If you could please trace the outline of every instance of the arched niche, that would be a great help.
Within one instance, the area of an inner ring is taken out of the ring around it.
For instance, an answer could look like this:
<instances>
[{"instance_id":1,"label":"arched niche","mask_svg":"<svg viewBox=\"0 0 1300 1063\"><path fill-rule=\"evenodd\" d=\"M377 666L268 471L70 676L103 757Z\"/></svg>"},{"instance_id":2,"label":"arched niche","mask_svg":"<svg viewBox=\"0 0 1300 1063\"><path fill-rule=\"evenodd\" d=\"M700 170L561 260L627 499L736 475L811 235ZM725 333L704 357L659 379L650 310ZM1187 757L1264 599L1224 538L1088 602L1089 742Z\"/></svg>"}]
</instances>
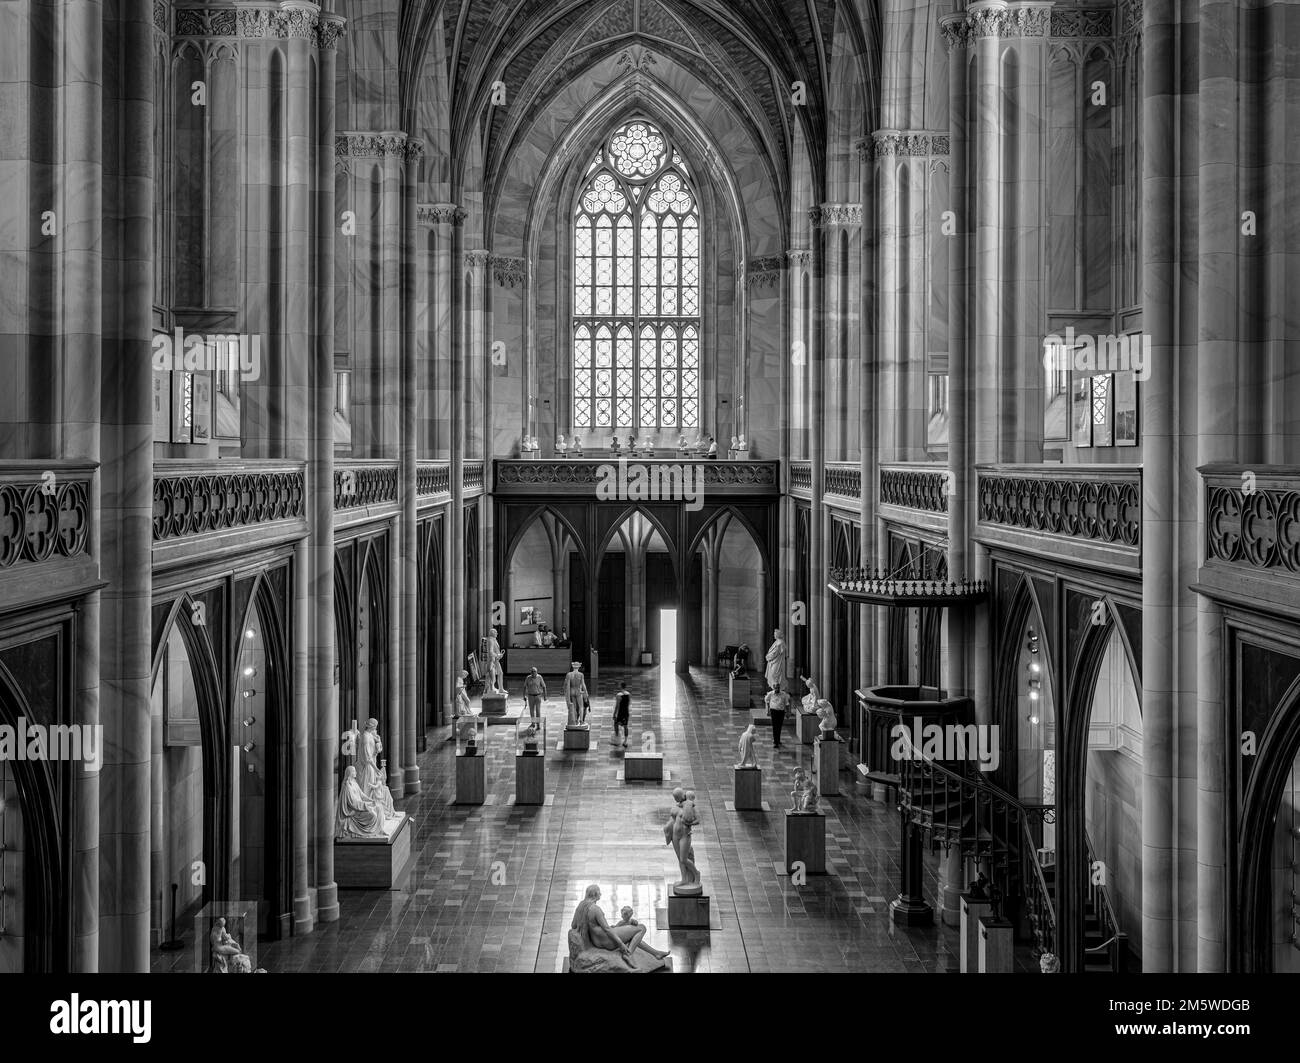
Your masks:
<instances>
[{"instance_id":1,"label":"arched niche","mask_svg":"<svg viewBox=\"0 0 1300 1063\"><path fill-rule=\"evenodd\" d=\"M772 591L772 566L763 537L744 513L730 506L716 511L694 539L692 560L687 577L686 645L689 663L708 666L718 663L718 654L730 647L749 645L751 665L758 662L771 639L771 629L767 622Z\"/></svg>"}]
</instances>

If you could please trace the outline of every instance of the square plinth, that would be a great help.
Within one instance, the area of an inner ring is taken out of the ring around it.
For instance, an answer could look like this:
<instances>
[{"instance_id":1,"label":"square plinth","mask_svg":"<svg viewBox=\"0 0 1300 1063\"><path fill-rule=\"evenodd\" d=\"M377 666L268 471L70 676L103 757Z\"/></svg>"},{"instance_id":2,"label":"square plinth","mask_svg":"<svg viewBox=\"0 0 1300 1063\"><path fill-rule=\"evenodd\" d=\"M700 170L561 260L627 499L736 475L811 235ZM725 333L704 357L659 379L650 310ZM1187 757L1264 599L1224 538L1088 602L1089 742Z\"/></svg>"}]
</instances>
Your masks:
<instances>
[{"instance_id":1,"label":"square plinth","mask_svg":"<svg viewBox=\"0 0 1300 1063\"><path fill-rule=\"evenodd\" d=\"M991 916L992 908L991 901L972 898L969 893L960 894L959 967L960 973L976 973L979 969L979 924L982 918Z\"/></svg>"},{"instance_id":2,"label":"square plinth","mask_svg":"<svg viewBox=\"0 0 1300 1063\"><path fill-rule=\"evenodd\" d=\"M403 815L400 823L389 836L374 838L350 838L336 839L334 843L334 869L336 885L340 888L371 889L395 889L400 876L410 862L412 829L410 817Z\"/></svg>"},{"instance_id":3,"label":"square plinth","mask_svg":"<svg viewBox=\"0 0 1300 1063\"><path fill-rule=\"evenodd\" d=\"M674 929L697 929L708 930L710 923L710 900L707 895L681 896L668 892L668 926Z\"/></svg>"},{"instance_id":4,"label":"square plinth","mask_svg":"<svg viewBox=\"0 0 1300 1063\"><path fill-rule=\"evenodd\" d=\"M751 690L750 679L746 677L737 678L732 676L729 680L730 688L730 703L733 708L748 708L751 703Z\"/></svg>"},{"instance_id":5,"label":"square plinth","mask_svg":"<svg viewBox=\"0 0 1300 1063\"><path fill-rule=\"evenodd\" d=\"M545 800L545 757L541 755L517 754L515 758L516 774L516 805L542 805Z\"/></svg>"},{"instance_id":6,"label":"square plinth","mask_svg":"<svg viewBox=\"0 0 1300 1063\"><path fill-rule=\"evenodd\" d=\"M570 725L565 727L563 734L563 749L581 751L590 750L590 725Z\"/></svg>"},{"instance_id":7,"label":"square plinth","mask_svg":"<svg viewBox=\"0 0 1300 1063\"><path fill-rule=\"evenodd\" d=\"M507 712L507 694L483 693L481 712L483 716L505 716Z\"/></svg>"},{"instance_id":8,"label":"square plinth","mask_svg":"<svg viewBox=\"0 0 1300 1063\"><path fill-rule=\"evenodd\" d=\"M733 768L734 776L734 798L736 810L762 810L762 796L761 767L745 767L743 768Z\"/></svg>"},{"instance_id":9,"label":"square plinth","mask_svg":"<svg viewBox=\"0 0 1300 1063\"><path fill-rule=\"evenodd\" d=\"M662 781L664 776L664 755L660 753L634 752L629 751L624 754L624 781Z\"/></svg>"},{"instance_id":10,"label":"square plinth","mask_svg":"<svg viewBox=\"0 0 1300 1063\"><path fill-rule=\"evenodd\" d=\"M826 818L824 813L792 813L787 810L785 814L785 865L787 873L793 873L795 862L802 862L805 873L814 874L824 874L826 869L825 846L825 829Z\"/></svg>"},{"instance_id":11,"label":"square plinth","mask_svg":"<svg viewBox=\"0 0 1300 1063\"><path fill-rule=\"evenodd\" d=\"M485 756L465 753L456 757L456 804L481 805L485 801Z\"/></svg>"},{"instance_id":12,"label":"square plinth","mask_svg":"<svg viewBox=\"0 0 1300 1063\"><path fill-rule=\"evenodd\" d=\"M814 713L808 713L801 710L796 713L797 722L796 726L798 738L802 744L811 745L820 734L820 718Z\"/></svg>"},{"instance_id":13,"label":"square plinth","mask_svg":"<svg viewBox=\"0 0 1300 1063\"><path fill-rule=\"evenodd\" d=\"M843 743L833 738L819 738L814 742L813 759L813 777L822 796L835 796L839 794L839 777Z\"/></svg>"},{"instance_id":14,"label":"square plinth","mask_svg":"<svg viewBox=\"0 0 1300 1063\"><path fill-rule=\"evenodd\" d=\"M979 963L978 972L1000 974L1013 972L1013 926L1010 921L985 915L978 919L978 951Z\"/></svg>"}]
</instances>

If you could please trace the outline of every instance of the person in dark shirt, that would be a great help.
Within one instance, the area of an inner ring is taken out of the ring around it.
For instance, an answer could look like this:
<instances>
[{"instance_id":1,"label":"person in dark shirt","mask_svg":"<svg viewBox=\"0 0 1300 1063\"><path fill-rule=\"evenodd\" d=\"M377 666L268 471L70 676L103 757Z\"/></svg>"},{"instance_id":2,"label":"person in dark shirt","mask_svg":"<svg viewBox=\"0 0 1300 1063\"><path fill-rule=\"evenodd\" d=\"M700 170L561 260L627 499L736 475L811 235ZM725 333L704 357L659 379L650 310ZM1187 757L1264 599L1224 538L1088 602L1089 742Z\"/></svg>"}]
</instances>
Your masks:
<instances>
[{"instance_id":1,"label":"person in dark shirt","mask_svg":"<svg viewBox=\"0 0 1300 1063\"><path fill-rule=\"evenodd\" d=\"M628 741L628 736L630 720L630 693L627 688L626 682L620 682L618 691L615 696L614 719L614 735L613 744L626 748ZM619 736L621 731L622 735L621 744Z\"/></svg>"}]
</instances>

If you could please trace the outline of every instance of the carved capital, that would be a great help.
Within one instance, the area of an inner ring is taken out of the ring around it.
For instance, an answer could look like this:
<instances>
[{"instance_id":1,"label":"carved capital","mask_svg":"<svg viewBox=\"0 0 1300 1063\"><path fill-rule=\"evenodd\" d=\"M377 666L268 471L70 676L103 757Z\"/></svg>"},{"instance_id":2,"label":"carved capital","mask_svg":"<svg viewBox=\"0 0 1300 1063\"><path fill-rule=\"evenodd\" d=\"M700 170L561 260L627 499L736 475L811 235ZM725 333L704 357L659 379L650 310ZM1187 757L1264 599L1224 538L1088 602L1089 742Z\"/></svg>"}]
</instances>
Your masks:
<instances>
[{"instance_id":1,"label":"carved capital","mask_svg":"<svg viewBox=\"0 0 1300 1063\"><path fill-rule=\"evenodd\" d=\"M319 19L314 44L320 50L337 50L338 44L345 32L346 19L342 16L331 14L322 14Z\"/></svg>"},{"instance_id":2,"label":"carved capital","mask_svg":"<svg viewBox=\"0 0 1300 1063\"><path fill-rule=\"evenodd\" d=\"M876 157L904 156L911 157L922 157L932 155L947 155L949 151L949 135L923 131L918 132L894 130L878 130L873 134Z\"/></svg>"},{"instance_id":3,"label":"carved capital","mask_svg":"<svg viewBox=\"0 0 1300 1063\"><path fill-rule=\"evenodd\" d=\"M490 260L490 254L487 250L477 249L469 250L464 253L464 260L466 268L481 270L486 268Z\"/></svg>"},{"instance_id":4,"label":"carved capital","mask_svg":"<svg viewBox=\"0 0 1300 1063\"><path fill-rule=\"evenodd\" d=\"M411 138L407 138L402 150L402 155L405 162L417 162L424 157L425 150L423 141Z\"/></svg>"},{"instance_id":5,"label":"carved capital","mask_svg":"<svg viewBox=\"0 0 1300 1063\"><path fill-rule=\"evenodd\" d=\"M319 22L319 6L306 0L281 0L280 11L274 21L277 37L288 39L315 39Z\"/></svg>"},{"instance_id":6,"label":"carved capital","mask_svg":"<svg viewBox=\"0 0 1300 1063\"><path fill-rule=\"evenodd\" d=\"M153 7L153 20L155 28L163 33L168 33L168 22L169 6L166 0L154 0Z\"/></svg>"},{"instance_id":7,"label":"carved capital","mask_svg":"<svg viewBox=\"0 0 1300 1063\"><path fill-rule=\"evenodd\" d=\"M751 259L746 264L746 272L748 283L752 288L775 288L779 286L785 263L782 257L778 255Z\"/></svg>"},{"instance_id":8,"label":"carved capital","mask_svg":"<svg viewBox=\"0 0 1300 1063\"><path fill-rule=\"evenodd\" d=\"M792 268L804 268L810 266L812 262L812 251L808 249L791 249L786 252L786 256Z\"/></svg>"},{"instance_id":9,"label":"carved capital","mask_svg":"<svg viewBox=\"0 0 1300 1063\"><path fill-rule=\"evenodd\" d=\"M809 214L814 227L845 227L857 225L861 225L863 220L863 207L859 204L841 204L827 203L811 209Z\"/></svg>"},{"instance_id":10,"label":"carved capital","mask_svg":"<svg viewBox=\"0 0 1300 1063\"><path fill-rule=\"evenodd\" d=\"M399 132L345 132L336 135L336 158L378 158L391 157L405 158L407 151L407 138L405 133Z\"/></svg>"}]
</instances>

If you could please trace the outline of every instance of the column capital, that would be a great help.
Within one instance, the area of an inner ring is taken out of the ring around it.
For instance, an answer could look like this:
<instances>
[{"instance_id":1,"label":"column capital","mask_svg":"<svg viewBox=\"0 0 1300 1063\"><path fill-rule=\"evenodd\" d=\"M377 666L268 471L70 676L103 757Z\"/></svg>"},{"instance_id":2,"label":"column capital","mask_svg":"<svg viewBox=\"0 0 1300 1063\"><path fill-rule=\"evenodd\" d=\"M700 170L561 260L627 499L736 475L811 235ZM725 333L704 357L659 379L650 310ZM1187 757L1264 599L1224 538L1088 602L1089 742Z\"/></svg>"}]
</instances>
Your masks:
<instances>
[{"instance_id":1,"label":"column capital","mask_svg":"<svg viewBox=\"0 0 1300 1063\"><path fill-rule=\"evenodd\" d=\"M431 226L441 224L460 224L468 214L464 209L453 203L436 203L434 204L420 204L416 206L417 221L423 224Z\"/></svg>"},{"instance_id":2,"label":"column capital","mask_svg":"<svg viewBox=\"0 0 1300 1063\"><path fill-rule=\"evenodd\" d=\"M316 47L321 50L332 51L337 50L338 44L344 34L347 20L344 16L332 13L325 13L320 15L315 40Z\"/></svg>"},{"instance_id":3,"label":"column capital","mask_svg":"<svg viewBox=\"0 0 1300 1063\"><path fill-rule=\"evenodd\" d=\"M814 227L849 227L863 224L863 209L861 204L843 203L826 203L811 209L808 214Z\"/></svg>"},{"instance_id":4,"label":"column capital","mask_svg":"<svg viewBox=\"0 0 1300 1063\"><path fill-rule=\"evenodd\" d=\"M1008 4L1006 0L975 0L966 11L945 16L940 19L940 28L949 51L970 44L972 40L1047 37L1053 27L1052 7L1054 0L1026 0Z\"/></svg>"},{"instance_id":5,"label":"column capital","mask_svg":"<svg viewBox=\"0 0 1300 1063\"><path fill-rule=\"evenodd\" d=\"M482 270L486 268L490 260L491 256L489 251L485 249L473 249L464 251L464 261L467 268L478 270Z\"/></svg>"},{"instance_id":6,"label":"column capital","mask_svg":"<svg viewBox=\"0 0 1300 1063\"><path fill-rule=\"evenodd\" d=\"M806 267L810 265L812 261L812 251L808 249L791 249L786 252L786 257L792 267L799 268Z\"/></svg>"}]
</instances>

